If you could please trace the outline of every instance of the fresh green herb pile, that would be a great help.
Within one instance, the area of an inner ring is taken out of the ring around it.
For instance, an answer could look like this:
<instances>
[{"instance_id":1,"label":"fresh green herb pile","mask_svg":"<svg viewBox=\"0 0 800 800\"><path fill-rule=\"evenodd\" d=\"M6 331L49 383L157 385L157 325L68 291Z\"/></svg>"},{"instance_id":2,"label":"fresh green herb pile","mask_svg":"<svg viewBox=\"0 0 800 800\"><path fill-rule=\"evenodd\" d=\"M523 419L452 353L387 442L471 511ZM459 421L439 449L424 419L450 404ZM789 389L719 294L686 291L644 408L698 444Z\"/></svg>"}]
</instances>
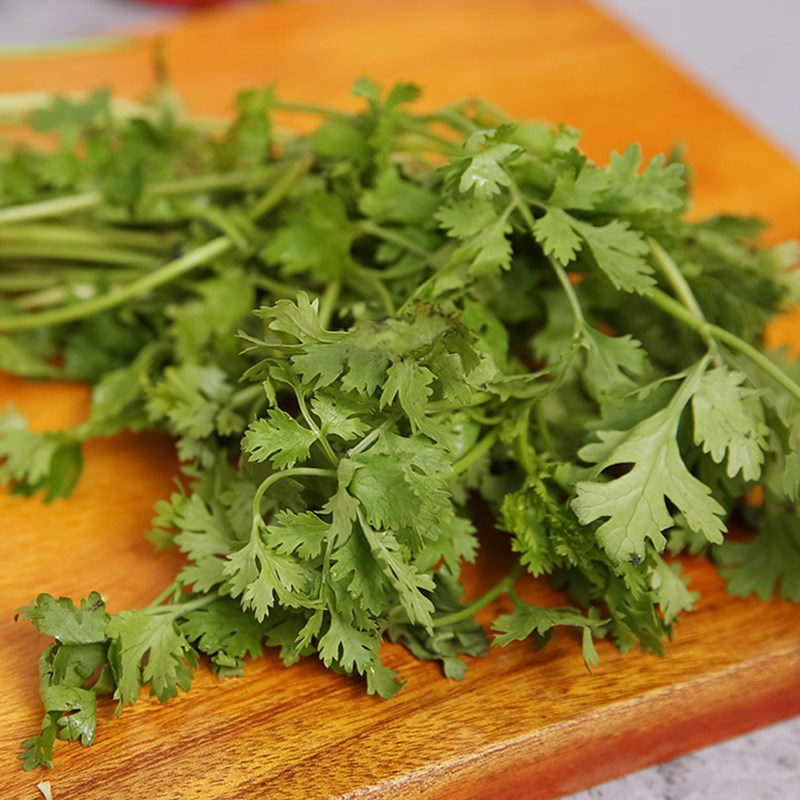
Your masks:
<instances>
[{"instance_id":1,"label":"fresh green herb pile","mask_svg":"<svg viewBox=\"0 0 800 800\"><path fill-rule=\"evenodd\" d=\"M515 610L494 620L496 646L531 636L543 644L558 624L580 628L586 665L597 660L592 637L610 636L620 648L660 652L678 614L696 599L664 552L705 552L719 563L733 593L800 599L800 390L787 359L763 351L764 328L775 313L797 298L794 246L758 249L759 221L723 216L688 223L685 167L676 159L655 158L644 166L637 145L599 167L583 156L573 129L513 120L487 103L472 100L426 115L407 110L419 90L403 83L387 92L364 78L353 89L365 104L360 114L278 102L271 90L242 92L232 125L188 117L164 99L142 108L98 93L84 99L0 99L0 118L45 132L45 143L10 146L0 162L0 368L32 378L72 378L93 384L90 418L76 429L34 434L13 408L0 421L1 476L17 492L64 498L80 479L82 443L88 438L153 427L173 434L183 466L183 488L158 504L150 537L159 548L178 547L187 565L148 607L108 613L96 592L78 605L43 593L20 613L54 641L40 659L44 727L23 746L24 767L50 766L55 738L93 742L99 693L133 704L144 684L163 701L188 688L201 653L221 676L234 675L265 646L278 647L287 665L312 654L337 671L365 677L367 691L391 698L401 685L379 659L383 637L402 642L419 658L440 660L448 677L461 678L465 655L482 655L490 642L473 614L504 590L512 596ZM498 546L518 553L519 566L485 597L463 604L460 565L480 558L472 519L477 503L487 505L496 517ZM512 588L521 570L550 577L574 603L546 610L523 602ZM316 114L321 124L310 136L291 136L271 122L275 111ZM728 519L737 514L754 526L753 538L722 544Z\"/></svg>"}]
</instances>

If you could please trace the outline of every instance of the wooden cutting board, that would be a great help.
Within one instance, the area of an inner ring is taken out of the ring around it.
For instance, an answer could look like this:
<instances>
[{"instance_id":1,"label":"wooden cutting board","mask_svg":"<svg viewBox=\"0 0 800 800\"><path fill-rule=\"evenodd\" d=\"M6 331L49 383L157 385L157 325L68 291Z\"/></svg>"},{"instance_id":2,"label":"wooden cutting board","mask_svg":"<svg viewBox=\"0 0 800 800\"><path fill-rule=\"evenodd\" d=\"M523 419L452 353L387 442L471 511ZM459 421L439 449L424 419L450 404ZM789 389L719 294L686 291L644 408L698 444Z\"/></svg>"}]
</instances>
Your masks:
<instances>
[{"instance_id":1,"label":"wooden cutting board","mask_svg":"<svg viewBox=\"0 0 800 800\"><path fill-rule=\"evenodd\" d=\"M154 553L142 537L153 501L169 492L175 465L169 440L143 434L89 444L85 477L73 499L48 505L0 495L2 543L0 597L0 797L36 798L35 781L50 779L55 800L293 798L447 798L453 800L556 797L800 712L800 608L784 603L732 599L708 563L687 561L693 587L703 593L697 612L687 616L665 658L620 653L601 641L599 666L590 677L582 666L577 639L560 631L543 653L522 642L472 663L462 684L445 680L434 665L416 662L398 647L386 646L385 660L409 682L392 702L368 698L359 683L328 673L313 659L286 671L272 653L249 667L244 677L220 684L202 668L191 692L163 706L146 698L115 721L111 703L102 705L96 744L89 749L58 743L54 772L23 774L14 760L19 740L35 731L41 719L35 664L45 642L29 625L12 623L13 610L42 591L79 597L97 588L115 610L148 602L173 576L178 558ZM772 222L770 240L799 235L800 169L647 47L588 4L574 0L395 0L273 3L200 14L164 32L171 76L195 112L225 113L237 87L276 82L284 98L356 105L346 91L362 72L385 82L408 78L425 86L430 107L471 94L485 95L516 113L584 127L587 151L597 160L637 139L649 155L683 140L692 163L698 213L720 210L762 214ZM0 62L0 91L75 89L110 84L123 95L139 96L150 84L150 41L144 37L117 51ZM86 388L0 378L0 403L15 402L40 429L80 421L87 408ZM508 567L503 534L485 532L486 563L469 581L477 594ZM773 341L800 342L798 320L787 319L774 328ZM547 587L531 582L527 592L543 604L557 600Z\"/></svg>"}]
</instances>

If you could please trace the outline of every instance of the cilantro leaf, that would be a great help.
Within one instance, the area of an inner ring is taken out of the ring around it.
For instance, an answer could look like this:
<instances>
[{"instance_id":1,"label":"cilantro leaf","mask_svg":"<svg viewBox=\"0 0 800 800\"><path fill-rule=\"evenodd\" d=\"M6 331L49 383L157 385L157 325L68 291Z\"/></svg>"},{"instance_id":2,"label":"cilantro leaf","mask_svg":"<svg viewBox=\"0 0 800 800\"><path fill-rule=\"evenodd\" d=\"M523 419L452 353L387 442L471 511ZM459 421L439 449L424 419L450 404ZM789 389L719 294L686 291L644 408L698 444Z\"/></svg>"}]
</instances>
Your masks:
<instances>
[{"instance_id":1,"label":"cilantro leaf","mask_svg":"<svg viewBox=\"0 0 800 800\"><path fill-rule=\"evenodd\" d=\"M243 446L252 461L260 462L269 458L277 469L292 467L298 460L304 460L308 457L310 447L317 439L317 434L302 426L288 414L280 409L273 409L268 412L268 417L257 420L251 424L245 434Z\"/></svg>"},{"instance_id":2,"label":"cilantro leaf","mask_svg":"<svg viewBox=\"0 0 800 800\"><path fill-rule=\"evenodd\" d=\"M494 646L505 646L514 641L523 640L534 634L541 640L548 641L555 627L564 625L582 629L583 643L583 657L587 670L598 663L598 659L591 635L604 624L602 620L585 617L578 610L568 607L548 609L537 607L516 599L513 613L500 616L495 620L494 629L498 634L493 641Z\"/></svg>"},{"instance_id":3,"label":"cilantro leaf","mask_svg":"<svg viewBox=\"0 0 800 800\"><path fill-rule=\"evenodd\" d=\"M689 472L682 459L676 439L677 431L684 408L698 388L706 365L702 363L695 366L671 401L666 407L627 430L598 431L598 442L583 447L579 457L603 470L615 465L632 464L631 469L624 475L604 482L584 481L577 483L572 507L582 524L588 524L607 517L597 530L597 537L611 558L617 562L643 559L647 539L660 551L667 544L662 532L675 523L665 501L669 499L683 514L692 530L703 533L711 543L722 542L724 508L711 497L711 491Z\"/></svg>"},{"instance_id":4,"label":"cilantro leaf","mask_svg":"<svg viewBox=\"0 0 800 800\"><path fill-rule=\"evenodd\" d=\"M715 462L721 463L727 458L727 474L732 478L741 471L746 481L757 480L761 473L768 430L764 420L763 408L756 392L743 386L747 378L743 374L722 368L711 370L704 374L692 399L695 442L711 455Z\"/></svg>"},{"instance_id":5,"label":"cilantro leaf","mask_svg":"<svg viewBox=\"0 0 800 800\"><path fill-rule=\"evenodd\" d=\"M197 661L196 653L178 627L174 614L157 609L151 612L142 610L122 611L113 616L107 625L106 634L111 641L109 655L117 684L115 696L124 705L135 703L142 683L151 684L153 694L163 702L177 695L178 689L188 690Z\"/></svg>"}]
</instances>

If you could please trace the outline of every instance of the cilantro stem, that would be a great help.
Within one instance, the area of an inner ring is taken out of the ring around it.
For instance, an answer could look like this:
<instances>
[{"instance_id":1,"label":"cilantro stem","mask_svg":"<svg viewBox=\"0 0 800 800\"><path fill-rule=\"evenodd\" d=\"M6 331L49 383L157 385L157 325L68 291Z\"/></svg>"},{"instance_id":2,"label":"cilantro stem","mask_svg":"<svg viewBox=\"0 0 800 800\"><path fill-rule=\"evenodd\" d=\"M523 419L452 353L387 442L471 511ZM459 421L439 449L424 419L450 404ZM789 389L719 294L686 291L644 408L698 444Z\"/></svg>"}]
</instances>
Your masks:
<instances>
[{"instance_id":1,"label":"cilantro stem","mask_svg":"<svg viewBox=\"0 0 800 800\"><path fill-rule=\"evenodd\" d=\"M786 374L766 356L757 349L738 336L716 325L697 318L694 314L673 298L658 289L654 289L642 296L667 313L696 331L704 338L709 336L716 340L724 343L748 358L797 399L800 400L800 386Z\"/></svg>"},{"instance_id":2,"label":"cilantro stem","mask_svg":"<svg viewBox=\"0 0 800 800\"><path fill-rule=\"evenodd\" d=\"M318 104L280 101L275 101L273 107L277 110L320 116L336 120L349 122L353 119L354 115L334 108Z\"/></svg>"},{"instance_id":3,"label":"cilantro stem","mask_svg":"<svg viewBox=\"0 0 800 800\"><path fill-rule=\"evenodd\" d=\"M149 610L157 612L165 611L173 613L176 616L181 616L204 607L217 600L219 595L215 592L211 592L203 596L184 603L177 603L155 607Z\"/></svg>"},{"instance_id":4,"label":"cilantro stem","mask_svg":"<svg viewBox=\"0 0 800 800\"><path fill-rule=\"evenodd\" d=\"M11 93L0 98L0 124L19 123L25 122L27 116L34 111L49 107L53 102L55 95L48 92ZM165 110L155 105L147 105L124 98L109 98L109 107L112 116L118 119L144 118L153 121L161 121ZM198 116L181 117L181 122L197 129L211 133L223 132L229 127L229 122L221 118ZM68 92L58 95L74 102L85 102L91 93L86 92ZM115 42L124 41L121 39L100 40L100 41Z\"/></svg>"},{"instance_id":5,"label":"cilantro stem","mask_svg":"<svg viewBox=\"0 0 800 800\"><path fill-rule=\"evenodd\" d=\"M536 470L535 456L530 443L530 413L531 407L529 404L523 413L523 418L520 424L520 429L517 438L517 449L520 462L523 468L528 475L534 474Z\"/></svg>"},{"instance_id":6,"label":"cilantro stem","mask_svg":"<svg viewBox=\"0 0 800 800\"><path fill-rule=\"evenodd\" d=\"M367 449L371 445L393 424L401 417L400 412L395 412L378 427L374 429L368 434L356 445L348 451L347 456L351 458Z\"/></svg>"},{"instance_id":7,"label":"cilantro stem","mask_svg":"<svg viewBox=\"0 0 800 800\"><path fill-rule=\"evenodd\" d=\"M276 206L282 200L297 181L308 172L313 163L313 156L309 154L304 154L290 165L286 171L274 183L250 211L250 217L253 221L257 221Z\"/></svg>"},{"instance_id":8,"label":"cilantro stem","mask_svg":"<svg viewBox=\"0 0 800 800\"><path fill-rule=\"evenodd\" d=\"M554 258L548 256L547 258L567 298L573 313L575 320L575 334L577 336L582 331L586 324L585 317L576 292L566 272L561 264Z\"/></svg>"},{"instance_id":9,"label":"cilantro stem","mask_svg":"<svg viewBox=\"0 0 800 800\"><path fill-rule=\"evenodd\" d=\"M340 293L341 283L339 279L334 279L326 287L321 298L318 318L321 327L326 328L328 327L332 319Z\"/></svg>"},{"instance_id":10,"label":"cilantro stem","mask_svg":"<svg viewBox=\"0 0 800 800\"><path fill-rule=\"evenodd\" d=\"M563 266L554 258L546 256L570 304L575 320L575 336L579 334L586 324L582 308L576 293ZM519 210L532 236L535 236L535 220L518 186L512 177L510 186L510 190L515 207Z\"/></svg>"},{"instance_id":11,"label":"cilantro stem","mask_svg":"<svg viewBox=\"0 0 800 800\"><path fill-rule=\"evenodd\" d=\"M255 275L252 280L256 285L270 292L277 298L295 299L299 290L297 285L292 285L278 281L262 275Z\"/></svg>"},{"instance_id":12,"label":"cilantro stem","mask_svg":"<svg viewBox=\"0 0 800 800\"><path fill-rule=\"evenodd\" d=\"M275 168L271 167L267 169L204 175L155 183L147 187L145 193L146 197L174 196L209 191L257 188L273 178ZM0 225L63 216L96 207L105 201L102 191L95 190L82 193L18 205L0 209Z\"/></svg>"},{"instance_id":13,"label":"cilantro stem","mask_svg":"<svg viewBox=\"0 0 800 800\"><path fill-rule=\"evenodd\" d=\"M229 400L228 405L232 407L239 407L247 404L264 396L264 388L260 383L255 385L246 387L236 392Z\"/></svg>"},{"instance_id":14,"label":"cilantro stem","mask_svg":"<svg viewBox=\"0 0 800 800\"><path fill-rule=\"evenodd\" d=\"M509 573L487 592L458 611L434 619L433 626L437 628L455 624L470 618L502 594L511 590L522 572L523 568L521 563L517 563Z\"/></svg>"},{"instance_id":15,"label":"cilantro stem","mask_svg":"<svg viewBox=\"0 0 800 800\"><path fill-rule=\"evenodd\" d=\"M431 401L426 408L426 413L432 413L452 411L457 411L484 404L496 396L486 392L476 391L472 393L469 402L455 404L446 400Z\"/></svg>"},{"instance_id":16,"label":"cilantro stem","mask_svg":"<svg viewBox=\"0 0 800 800\"><path fill-rule=\"evenodd\" d=\"M545 415L543 405L540 400L534 407L534 417L540 435L545 446L553 456L557 456L557 448L551 433L550 428Z\"/></svg>"},{"instance_id":17,"label":"cilantro stem","mask_svg":"<svg viewBox=\"0 0 800 800\"><path fill-rule=\"evenodd\" d=\"M117 289L95 298L51 310L23 315L0 317L0 331L17 331L71 322L116 307L157 287L169 282L198 267L206 264L231 249L233 245L227 236L216 238L151 272Z\"/></svg>"},{"instance_id":18,"label":"cilantro stem","mask_svg":"<svg viewBox=\"0 0 800 800\"><path fill-rule=\"evenodd\" d=\"M4 227L0 227L0 242L5 243L12 242L18 244L23 242L52 243L74 245L96 245L107 246L114 245L144 250L163 252L177 242L173 237L163 234L134 230L125 230L109 227L80 227L47 223L40 224L32 223Z\"/></svg>"},{"instance_id":19,"label":"cilantro stem","mask_svg":"<svg viewBox=\"0 0 800 800\"><path fill-rule=\"evenodd\" d=\"M352 278L360 278L369 285L379 297L388 315L393 316L396 310L391 295L378 274L373 270L367 268L360 265L356 265L350 268L353 274L351 278L348 282L351 287L370 300L372 295L364 292L364 288L360 281L354 280Z\"/></svg>"},{"instance_id":20,"label":"cilantro stem","mask_svg":"<svg viewBox=\"0 0 800 800\"><path fill-rule=\"evenodd\" d=\"M30 261L34 260L82 262L97 263L108 267L118 266L151 269L163 263L163 259L151 253L122 249L112 246L105 246L63 243L37 242L8 242L0 240L0 260L5 261L11 260Z\"/></svg>"},{"instance_id":21,"label":"cilantro stem","mask_svg":"<svg viewBox=\"0 0 800 800\"><path fill-rule=\"evenodd\" d=\"M498 438L498 429L494 428L453 465L453 472L457 475L463 473L492 448Z\"/></svg>"},{"instance_id":22,"label":"cilantro stem","mask_svg":"<svg viewBox=\"0 0 800 800\"><path fill-rule=\"evenodd\" d=\"M161 593L148 604L147 608L153 608L160 605L166 598L173 594L180 585L178 581L174 581L166 587Z\"/></svg>"},{"instance_id":23,"label":"cilantro stem","mask_svg":"<svg viewBox=\"0 0 800 800\"><path fill-rule=\"evenodd\" d=\"M687 281L675 262L666 250L653 237L648 237L648 242L655 261L670 284L677 296L695 318L706 324L706 318ZM702 335L709 349L715 349L714 339L707 333Z\"/></svg>"},{"instance_id":24,"label":"cilantro stem","mask_svg":"<svg viewBox=\"0 0 800 800\"><path fill-rule=\"evenodd\" d=\"M401 233L397 231L383 227L367 220L362 220L357 223L358 230L367 235L374 236L397 245L419 256L431 266L436 267L431 254L428 250Z\"/></svg>"},{"instance_id":25,"label":"cilantro stem","mask_svg":"<svg viewBox=\"0 0 800 800\"><path fill-rule=\"evenodd\" d=\"M261 510L260 506L264 493L273 485L284 478L300 476L336 477L337 471L333 469L329 469L305 467L298 467L277 472L270 475L264 479L257 489L252 504L254 522L261 519Z\"/></svg>"},{"instance_id":26,"label":"cilantro stem","mask_svg":"<svg viewBox=\"0 0 800 800\"><path fill-rule=\"evenodd\" d=\"M338 464L338 460L326 436L314 420L309 411L302 390L295 386L293 386L298 404L301 414L309 427L317 437L318 441L330 462L335 466Z\"/></svg>"},{"instance_id":27,"label":"cilantro stem","mask_svg":"<svg viewBox=\"0 0 800 800\"><path fill-rule=\"evenodd\" d=\"M482 98L469 97L449 106L449 107L463 114L464 109L470 106L489 115L494 117L501 122L511 123L515 123L514 118L507 112L496 104ZM478 127L473 121L474 130Z\"/></svg>"}]
</instances>

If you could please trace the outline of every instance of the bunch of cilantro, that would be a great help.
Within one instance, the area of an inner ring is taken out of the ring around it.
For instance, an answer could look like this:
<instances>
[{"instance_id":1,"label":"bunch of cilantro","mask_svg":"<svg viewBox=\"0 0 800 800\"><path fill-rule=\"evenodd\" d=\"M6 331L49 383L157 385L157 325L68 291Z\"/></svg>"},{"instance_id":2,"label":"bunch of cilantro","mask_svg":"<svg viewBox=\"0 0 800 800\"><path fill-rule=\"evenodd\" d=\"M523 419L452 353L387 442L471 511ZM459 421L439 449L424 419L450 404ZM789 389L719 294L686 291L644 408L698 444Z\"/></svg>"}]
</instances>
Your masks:
<instances>
[{"instance_id":1,"label":"bunch of cilantro","mask_svg":"<svg viewBox=\"0 0 800 800\"><path fill-rule=\"evenodd\" d=\"M0 419L0 476L15 492L67 497L80 477L85 439L152 427L173 434L184 474L178 491L158 504L150 538L159 548L178 547L187 561L173 583L147 607L110 613L96 592L78 604L43 593L20 613L54 641L40 659L43 729L22 746L24 767L51 766L55 738L93 742L97 695L110 694L123 705L135 702L144 684L162 701L189 687L201 653L220 676L235 675L266 647L277 647L286 665L314 655L334 670L363 677L368 692L390 698L402 684L379 657L383 638L402 642L417 658L441 660L446 676L461 678L467 657L485 653L490 641L474 614L505 591L514 609L494 620L495 646L530 637L543 645L557 625L579 628L587 667L597 659L592 639L609 635L620 648L660 652L677 617L696 601L670 554L705 552L719 564L733 593L800 599L800 392L795 365L763 347L765 325L798 297L793 244L759 250L760 222L726 215L688 222L685 166L676 158L643 161L637 145L598 167L580 151L575 129L513 120L486 102L468 101L426 115L408 110L419 89L400 83L387 93L363 78L353 88L365 107L358 113L280 102L271 90L242 92L232 124L187 116L170 96L141 107L99 92L87 98L0 98L0 120L28 124L39 136L10 147L0 164L0 369L30 378L83 380L93 385L89 418L74 429L36 433L13 408ZM473 517L487 505L495 517L497 544L519 555L516 568L485 596L464 604L459 569L480 558ZM546 610L524 602L513 589L522 571L550 577L572 604ZM272 121L277 113L311 113L322 121L309 136L292 135ZM723 543L729 518L739 516L754 528L749 538Z\"/></svg>"}]
</instances>

